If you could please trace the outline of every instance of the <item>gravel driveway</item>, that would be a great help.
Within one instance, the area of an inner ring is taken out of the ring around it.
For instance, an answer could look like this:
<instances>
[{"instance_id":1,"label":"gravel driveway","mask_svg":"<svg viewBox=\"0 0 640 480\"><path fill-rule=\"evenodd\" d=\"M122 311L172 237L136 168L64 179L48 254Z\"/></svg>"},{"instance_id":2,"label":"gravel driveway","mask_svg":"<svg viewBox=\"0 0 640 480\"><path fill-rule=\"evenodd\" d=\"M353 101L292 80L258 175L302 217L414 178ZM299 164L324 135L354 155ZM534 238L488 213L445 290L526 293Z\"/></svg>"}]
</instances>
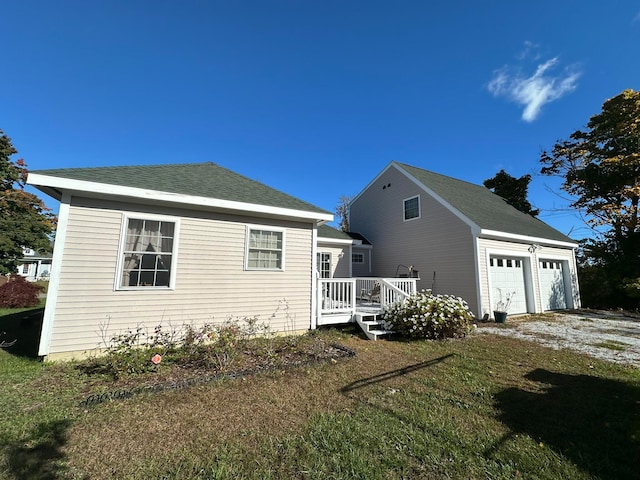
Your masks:
<instances>
[{"instance_id":1,"label":"gravel driveway","mask_svg":"<svg viewBox=\"0 0 640 480\"><path fill-rule=\"evenodd\" d=\"M640 367L640 318L627 316L613 312L591 311L567 312L535 317L508 318L506 324L499 326L495 324L481 324L478 333L504 335L537 342L555 349L571 349L604 360Z\"/></svg>"}]
</instances>

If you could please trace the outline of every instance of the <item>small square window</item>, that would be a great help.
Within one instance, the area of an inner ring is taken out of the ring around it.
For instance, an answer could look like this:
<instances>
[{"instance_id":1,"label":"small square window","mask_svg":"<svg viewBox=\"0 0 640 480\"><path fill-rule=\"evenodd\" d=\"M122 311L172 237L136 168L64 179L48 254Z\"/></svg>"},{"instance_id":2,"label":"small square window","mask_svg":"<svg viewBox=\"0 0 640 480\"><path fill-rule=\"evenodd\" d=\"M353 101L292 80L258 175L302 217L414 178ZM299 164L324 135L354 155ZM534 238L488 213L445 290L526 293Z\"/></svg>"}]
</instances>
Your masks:
<instances>
[{"instance_id":1,"label":"small square window","mask_svg":"<svg viewBox=\"0 0 640 480\"><path fill-rule=\"evenodd\" d=\"M404 219L405 221L413 219L420 218L420 197L416 196L411 198L404 200Z\"/></svg>"},{"instance_id":2,"label":"small square window","mask_svg":"<svg viewBox=\"0 0 640 480\"><path fill-rule=\"evenodd\" d=\"M364 254L360 252L355 252L353 253L352 254L352 263L357 264L364 264Z\"/></svg>"}]
</instances>

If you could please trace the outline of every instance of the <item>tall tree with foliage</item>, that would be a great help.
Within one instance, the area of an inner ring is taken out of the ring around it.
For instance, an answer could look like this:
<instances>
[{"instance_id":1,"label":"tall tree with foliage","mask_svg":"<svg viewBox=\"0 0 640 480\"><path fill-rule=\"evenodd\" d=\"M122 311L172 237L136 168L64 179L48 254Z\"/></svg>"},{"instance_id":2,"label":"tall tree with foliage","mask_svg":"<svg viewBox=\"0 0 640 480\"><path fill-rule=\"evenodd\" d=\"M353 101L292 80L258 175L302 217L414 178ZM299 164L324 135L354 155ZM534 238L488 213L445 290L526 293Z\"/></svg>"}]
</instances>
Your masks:
<instances>
[{"instance_id":1,"label":"tall tree with foliage","mask_svg":"<svg viewBox=\"0 0 640 480\"><path fill-rule=\"evenodd\" d=\"M635 291L640 279L640 230L638 209L640 196L640 93L629 89L604 102L601 112L591 117L584 130L577 130L570 135L568 140L557 141L550 152L543 152L540 160L543 166L541 172L546 175L557 175L563 178L562 188L573 197L572 206L584 212L589 225L602 234L597 238L584 243L584 268L601 284L605 280L610 293L608 302L610 307L639 307L640 289ZM603 285L594 285L593 289L602 295Z\"/></svg>"},{"instance_id":2,"label":"tall tree with foliage","mask_svg":"<svg viewBox=\"0 0 640 480\"><path fill-rule=\"evenodd\" d=\"M23 256L23 247L45 252L52 250L50 238L55 226L55 217L38 197L23 190L28 176L25 162L21 159L13 161L11 157L17 153L10 139L0 129L0 274L15 273L19 261Z\"/></svg>"},{"instance_id":3,"label":"tall tree with foliage","mask_svg":"<svg viewBox=\"0 0 640 480\"><path fill-rule=\"evenodd\" d=\"M531 181L531 175L527 174L519 178L516 178L507 173L503 168L492 178L488 179L483 182L484 186L504 199L508 203L522 212L535 217L539 214L540 210L533 208L527 198L528 194L528 187Z\"/></svg>"}]
</instances>

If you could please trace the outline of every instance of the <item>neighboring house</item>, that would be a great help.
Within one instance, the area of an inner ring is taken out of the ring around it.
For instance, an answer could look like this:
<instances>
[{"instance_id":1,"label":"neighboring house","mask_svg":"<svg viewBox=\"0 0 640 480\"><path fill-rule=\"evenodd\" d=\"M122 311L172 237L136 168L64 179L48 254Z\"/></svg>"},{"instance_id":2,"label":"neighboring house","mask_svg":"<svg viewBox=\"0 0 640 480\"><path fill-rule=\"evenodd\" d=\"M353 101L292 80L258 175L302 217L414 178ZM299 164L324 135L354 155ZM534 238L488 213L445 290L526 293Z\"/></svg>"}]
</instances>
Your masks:
<instances>
[{"instance_id":1,"label":"neighboring house","mask_svg":"<svg viewBox=\"0 0 640 480\"><path fill-rule=\"evenodd\" d=\"M47 280L49 279L51 268L51 254L44 254L28 248L23 248L23 257L17 269L17 273L22 276L28 281Z\"/></svg>"},{"instance_id":2,"label":"neighboring house","mask_svg":"<svg viewBox=\"0 0 640 480\"><path fill-rule=\"evenodd\" d=\"M365 236L372 245L372 275L379 277L395 277L409 267L419 272L418 289L432 289L435 293L452 294L463 297L478 317L492 313L499 299L513 295L509 313L532 313L580 306L576 269L575 250L577 243L543 222L512 207L487 188L396 162L392 162L350 202L350 228Z\"/></svg>"},{"instance_id":3,"label":"neighboring house","mask_svg":"<svg viewBox=\"0 0 640 480\"><path fill-rule=\"evenodd\" d=\"M158 325L179 327L185 323L201 325L205 322L223 321L229 317L257 317L275 330L293 332L316 327L316 276L314 270L318 225L333 220L332 214L300 200L211 163L46 170L29 172L28 183L61 202L50 282L38 354L50 359L77 356L100 347L113 335L138 326L151 329ZM337 260L334 268L343 268Z\"/></svg>"}]
</instances>

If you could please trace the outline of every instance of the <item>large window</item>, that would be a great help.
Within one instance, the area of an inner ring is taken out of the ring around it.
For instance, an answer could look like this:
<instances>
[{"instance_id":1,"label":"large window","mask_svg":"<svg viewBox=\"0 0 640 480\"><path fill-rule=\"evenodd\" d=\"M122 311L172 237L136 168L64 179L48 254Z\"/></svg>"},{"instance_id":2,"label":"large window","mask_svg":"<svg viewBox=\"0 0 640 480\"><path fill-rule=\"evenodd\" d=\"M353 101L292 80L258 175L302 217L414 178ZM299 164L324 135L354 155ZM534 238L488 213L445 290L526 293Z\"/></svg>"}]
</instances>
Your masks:
<instances>
[{"instance_id":1,"label":"large window","mask_svg":"<svg viewBox=\"0 0 640 480\"><path fill-rule=\"evenodd\" d=\"M318 269L321 278L331 278L331 253L323 252L319 252L317 255L317 261Z\"/></svg>"},{"instance_id":2,"label":"large window","mask_svg":"<svg viewBox=\"0 0 640 480\"><path fill-rule=\"evenodd\" d=\"M172 264L174 257L176 223L171 221L137 218L127 218L122 250L121 271L119 286L121 288L135 287L148 288L167 288L172 286Z\"/></svg>"},{"instance_id":3,"label":"large window","mask_svg":"<svg viewBox=\"0 0 640 480\"><path fill-rule=\"evenodd\" d=\"M416 196L411 198L404 200L404 219L405 221L413 219L420 218L420 197Z\"/></svg>"},{"instance_id":4,"label":"large window","mask_svg":"<svg viewBox=\"0 0 640 480\"><path fill-rule=\"evenodd\" d=\"M284 270L284 231L280 230L264 229L248 227L248 236L246 258L246 268L249 270Z\"/></svg>"}]
</instances>

